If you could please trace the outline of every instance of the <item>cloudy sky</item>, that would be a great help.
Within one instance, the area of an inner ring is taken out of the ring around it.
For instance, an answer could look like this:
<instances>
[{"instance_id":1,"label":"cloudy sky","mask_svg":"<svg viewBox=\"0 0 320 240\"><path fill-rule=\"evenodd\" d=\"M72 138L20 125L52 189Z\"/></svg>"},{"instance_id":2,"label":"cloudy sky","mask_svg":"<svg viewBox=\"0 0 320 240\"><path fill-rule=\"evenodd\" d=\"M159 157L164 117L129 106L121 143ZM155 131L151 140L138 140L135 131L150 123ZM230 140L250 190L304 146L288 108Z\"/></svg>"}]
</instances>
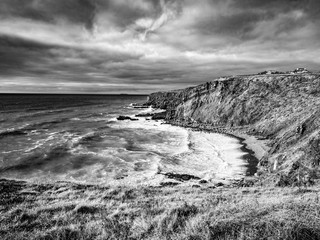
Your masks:
<instances>
[{"instance_id":1,"label":"cloudy sky","mask_svg":"<svg viewBox=\"0 0 320 240\"><path fill-rule=\"evenodd\" d=\"M289 70L298 67L306 67L312 70L320 70L320 0L130 0L0 0L0 92L44 92L67 93L148 93L156 91L174 89L199 84L224 75L255 73L266 69Z\"/></svg>"}]
</instances>

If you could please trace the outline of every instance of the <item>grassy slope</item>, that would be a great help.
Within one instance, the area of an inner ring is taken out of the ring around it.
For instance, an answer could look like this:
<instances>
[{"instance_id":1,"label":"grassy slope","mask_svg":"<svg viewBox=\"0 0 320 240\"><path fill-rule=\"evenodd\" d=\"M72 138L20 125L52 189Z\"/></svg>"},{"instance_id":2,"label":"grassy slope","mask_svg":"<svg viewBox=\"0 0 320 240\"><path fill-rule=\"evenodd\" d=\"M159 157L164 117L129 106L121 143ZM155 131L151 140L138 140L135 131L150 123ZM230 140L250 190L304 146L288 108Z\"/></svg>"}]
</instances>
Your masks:
<instances>
[{"instance_id":1,"label":"grassy slope","mask_svg":"<svg viewBox=\"0 0 320 240\"><path fill-rule=\"evenodd\" d=\"M167 239L320 239L320 206L319 202L320 190L314 187L304 188L224 188L214 189L204 187L200 188L170 187L165 188L147 187L134 188L126 187L106 187L90 185L81 185L69 183L39 184L0 180L0 239Z\"/></svg>"}]
</instances>

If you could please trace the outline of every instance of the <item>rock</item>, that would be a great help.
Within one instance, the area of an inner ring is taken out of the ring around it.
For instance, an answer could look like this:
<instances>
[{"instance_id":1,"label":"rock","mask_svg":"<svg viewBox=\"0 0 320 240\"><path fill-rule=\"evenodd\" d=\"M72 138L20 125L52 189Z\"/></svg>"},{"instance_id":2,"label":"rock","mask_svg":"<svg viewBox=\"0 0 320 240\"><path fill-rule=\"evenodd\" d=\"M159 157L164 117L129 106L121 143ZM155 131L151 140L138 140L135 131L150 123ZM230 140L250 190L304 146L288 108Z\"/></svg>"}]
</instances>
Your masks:
<instances>
[{"instance_id":1,"label":"rock","mask_svg":"<svg viewBox=\"0 0 320 240\"><path fill-rule=\"evenodd\" d=\"M264 75L279 74L284 74L284 72L277 71L275 70L268 70L258 73L258 75Z\"/></svg>"},{"instance_id":2,"label":"rock","mask_svg":"<svg viewBox=\"0 0 320 240\"><path fill-rule=\"evenodd\" d=\"M154 120L161 120L166 118L166 112L161 112L159 113L154 113L151 119Z\"/></svg>"},{"instance_id":3,"label":"rock","mask_svg":"<svg viewBox=\"0 0 320 240\"><path fill-rule=\"evenodd\" d=\"M207 184L209 182L206 180L200 180L199 183L202 184Z\"/></svg>"},{"instance_id":4,"label":"rock","mask_svg":"<svg viewBox=\"0 0 320 240\"><path fill-rule=\"evenodd\" d=\"M224 184L220 182L219 182L214 186L219 187L224 186Z\"/></svg>"},{"instance_id":5,"label":"rock","mask_svg":"<svg viewBox=\"0 0 320 240\"><path fill-rule=\"evenodd\" d=\"M120 121L127 120L133 121L137 121L140 119L134 118L132 118L128 116L121 116L123 115L120 116L116 119Z\"/></svg>"},{"instance_id":6,"label":"rock","mask_svg":"<svg viewBox=\"0 0 320 240\"><path fill-rule=\"evenodd\" d=\"M148 97L148 101L143 105L151 106L155 108L165 109L169 108L172 109L180 103L181 103L181 99L179 95L180 95L181 91L177 90L178 91L161 92L153 93Z\"/></svg>"},{"instance_id":7,"label":"rock","mask_svg":"<svg viewBox=\"0 0 320 240\"><path fill-rule=\"evenodd\" d=\"M124 116L120 116L116 119L118 120L122 120L120 121L125 120L130 120L131 118L132 117Z\"/></svg>"},{"instance_id":8,"label":"rock","mask_svg":"<svg viewBox=\"0 0 320 240\"><path fill-rule=\"evenodd\" d=\"M135 117L151 117L155 114L153 113L142 113L140 114L136 114Z\"/></svg>"},{"instance_id":9,"label":"rock","mask_svg":"<svg viewBox=\"0 0 320 240\"><path fill-rule=\"evenodd\" d=\"M187 174L183 174L169 173L165 173L164 175L169 178L172 179L174 179L180 181L198 180L200 179L199 177Z\"/></svg>"},{"instance_id":10,"label":"rock","mask_svg":"<svg viewBox=\"0 0 320 240\"><path fill-rule=\"evenodd\" d=\"M244 178L237 181L234 181L232 185L236 187L251 187L253 186L255 181L251 179L246 179Z\"/></svg>"}]
</instances>

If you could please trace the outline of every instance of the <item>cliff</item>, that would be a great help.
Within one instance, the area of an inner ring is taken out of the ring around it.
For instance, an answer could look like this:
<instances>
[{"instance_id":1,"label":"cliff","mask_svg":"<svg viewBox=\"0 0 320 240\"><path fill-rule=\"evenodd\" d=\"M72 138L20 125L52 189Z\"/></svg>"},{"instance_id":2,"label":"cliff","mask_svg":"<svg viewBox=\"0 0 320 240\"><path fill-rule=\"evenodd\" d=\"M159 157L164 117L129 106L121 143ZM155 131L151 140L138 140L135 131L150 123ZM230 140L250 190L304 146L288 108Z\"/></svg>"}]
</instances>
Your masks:
<instances>
[{"instance_id":1,"label":"cliff","mask_svg":"<svg viewBox=\"0 0 320 240\"><path fill-rule=\"evenodd\" d=\"M229 133L241 132L261 138L269 139L270 150L260 159L258 174L261 181L274 181L278 185L290 185L311 182L319 177L320 147L320 74L306 72L301 74L245 75L220 78L194 87L168 92L160 92L151 94L146 104L159 108L166 109L166 120L170 123L184 126L200 128Z\"/></svg>"}]
</instances>

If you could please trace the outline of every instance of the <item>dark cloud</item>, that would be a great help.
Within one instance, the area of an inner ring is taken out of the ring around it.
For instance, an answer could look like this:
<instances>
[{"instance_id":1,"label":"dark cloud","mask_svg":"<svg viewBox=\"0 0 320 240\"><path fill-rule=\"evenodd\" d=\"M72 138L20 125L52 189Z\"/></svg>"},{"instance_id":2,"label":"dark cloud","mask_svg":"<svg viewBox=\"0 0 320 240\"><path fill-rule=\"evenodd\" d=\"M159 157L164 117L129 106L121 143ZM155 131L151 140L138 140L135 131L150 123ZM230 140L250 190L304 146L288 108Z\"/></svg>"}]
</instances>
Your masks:
<instances>
[{"instance_id":1,"label":"dark cloud","mask_svg":"<svg viewBox=\"0 0 320 240\"><path fill-rule=\"evenodd\" d=\"M51 22L55 22L61 19L61 18L74 23L81 24L88 29L92 29L96 12L96 5L95 0L89 1L91 0L54 0L56 1L48 0L2 0L0 3L0 13L3 18L18 17L40 21Z\"/></svg>"},{"instance_id":2,"label":"dark cloud","mask_svg":"<svg viewBox=\"0 0 320 240\"><path fill-rule=\"evenodd\" d=\"M2 75L15 75L24 69L29 69L29 64L33 62L43 63L46 61L45 56L50 58L49 50L55 47L46 44L14 37L2 35L0 38L0 53L1 57L0 60L0 71Z\"/></svg>"},{"instance_id":3,"label":"dark cloud","mask_svg":"<svg viewBox=\"0 0 320 240\"><path fill-rule=\"evenodd\" d=\"M134 54L122 54L118 52L103 52L92 49L83 49L75 47L74 48L57 45L47 44L20 38L10 36L0 35L0 71L2 76L42 76L54 74L55 72L57 77L63 77L71 74L73 78L67 80L76 82L80 75L88 72L101 71L101 64L116 63L130 60L131 59L139 59L141 56Z\"/></svg>"},{"instance_id":4,"label":"dark cloud","mask_svg":"<svg viewBox=\"0 0 320 240\"><path fill-rule=\"evenodd\" d=\"M320 28L320 0L203 0L199 1L185 0L0 0L0 83L4 91L22 91L67 92L144 92L185 87L210 80L221 75L248 74L271 68L285 70L303 66L316 70L320 65Z\"/></svg>"},{"instance_id":5,"label":"dark cloud","mask_svg":"<svg viewBox=\"0 0 320 240\"><path fill-rule=\"evenodd\" d=\"M240 40L242 39L246 39L250 38L250 34L255 27L258 22L268 17L264 14L263 16L259 13L251 11L251 12L247 11L245 12L234 13L230 15L221 15L214 18L210 17L201 19L200 21L196 23L194 27L198 30L201 35L214 35L233 36Z\"/></svg>"},{"instance_id":6,"label":"dark cloud","mask_svg":"<svg viewBox=\"0 0 320 240\"><path fill-rule=\"evenodd\" d=\"M276 13L280 12L284 12L296 9L304 9L309 11L313 11L317 9L314 9L320 6L320 5L319 1L315 0L270 0L266 1L262 0L232 0L230 6L235 8L244 9L253 9L266 11L267 10L271 10L275 12Z\"/></svg>"},{"instance_id":7,"label":"dark cloud","mask_svg":"<svg viewBox=\"0 0 320 240\"><path fill-rule=\"evenodd\" d=\"M133 24L137 19L148 17L155 18L160 14L161 10L160 6L159 1L145 1L137 0L134 4L130 4L129 1L119 0L121 1L112 0L114 1L105 1L101 0L96 2L100 12L104 15L108 15L112 22L112 24L122 29L128 26Z\"/></svg>"},{"instance_id":8,"label":"dark cloud","mask_svg":"<svg viewBox=\"0 0 320 240\"><path fill-rule=\"evenodd\" d=\"M206 35L213 35L232 36L239 40L245 40L260 37L254 33L255 28L258 28L260 23L265 22L270 22L275 21L282 17L279 21L279 24L273 26L273 32L279 34L303 27L311 21L318 21L320 18L320 1L316 0L272 0L268 1L262 0L232 0L224 2L228 2L228 6L227 11L223 9L213 16L208 12L200 17L193 27L201 34ZM216 1L212 1L213 6Z\"/></svg>"},{"instance_id":9,"label":"dark cloud","mask_svg":"<svg viewBox=\"0 0 320 240\"><path fill-rule=\"evenodd\" d=\"M136 0L134 1L126 0L55 0L4 0L0 2L0 15L2 18L19 17L29 19L54 23L62 19L85 26L88 30L92 30L95 24L97 15L101 14L102 15L110 20L112 25L120 28L124 28L132 24L137 20L141 18L148 18L157 19L165 10L164 8L169 9L177 13L181 12L182 8L182 0Z\"/></svg>"}]
</instances>

